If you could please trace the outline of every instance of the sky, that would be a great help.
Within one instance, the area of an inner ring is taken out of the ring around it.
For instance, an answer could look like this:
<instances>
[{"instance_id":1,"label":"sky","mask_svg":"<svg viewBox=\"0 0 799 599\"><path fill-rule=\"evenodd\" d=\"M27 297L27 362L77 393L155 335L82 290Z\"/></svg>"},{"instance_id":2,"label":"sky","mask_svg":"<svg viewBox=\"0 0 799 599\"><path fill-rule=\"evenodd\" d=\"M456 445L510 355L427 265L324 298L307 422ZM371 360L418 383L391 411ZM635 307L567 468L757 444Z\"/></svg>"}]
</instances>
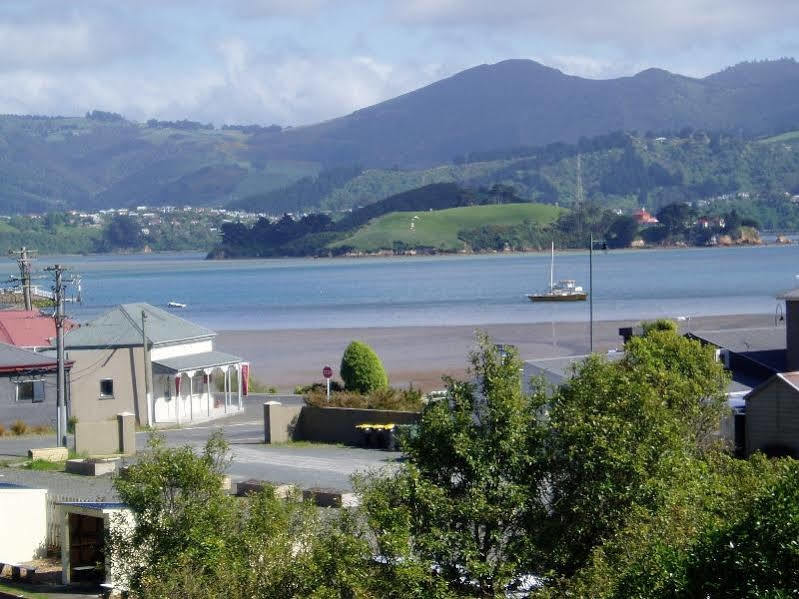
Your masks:
<instances>
[{"instance_id":1,"label":"sky","mask_svg":"<svg viewBox=\"0 0 799 599\"><path fill-rule=\"evenodd\" d=\"M698 78L745 60L799 56L799 2L793 0L425 0L0 0L0 114L81 115L92 108L117 112L133 120L185 118L217 124L303 125L333 118L413 90L473 66L514 58L532 59L572 75L601 79L631 75L651 66Z\"/></svg>"}]
</instances>

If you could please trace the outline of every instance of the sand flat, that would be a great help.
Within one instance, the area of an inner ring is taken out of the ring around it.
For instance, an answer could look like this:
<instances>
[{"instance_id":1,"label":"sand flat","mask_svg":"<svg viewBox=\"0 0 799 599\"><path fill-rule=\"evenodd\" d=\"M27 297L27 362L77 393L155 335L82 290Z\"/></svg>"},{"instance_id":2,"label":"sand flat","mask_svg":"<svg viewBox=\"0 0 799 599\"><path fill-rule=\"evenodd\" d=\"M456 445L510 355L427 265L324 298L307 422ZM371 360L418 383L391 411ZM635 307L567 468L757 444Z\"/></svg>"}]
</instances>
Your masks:
<instances>
[{"instance_id":1,"label":"sand flat","mask_svg":"<svg viewBox=\"0 0 799 599\"><path fill-rule=\"evenodd\" d=\"M220 331L216 343L219 350L236 354L250 361L253 374L260 380L283 391L290 391L294 386L323 380L321 372L325 364L331 364L336 379L341 356L347 344L354 339L365 341L377 351L386 366L392 385L401 386L413 385L428 390L442 388L441 375L461 377L465 374L468 352L475 347L475 331L480 330L487 332L495 342L518 346L522 359L531 359L582 354L588 351L588 323L554 322L550 323L528 323L473 326L451 326L298 330ZM774 326L774 317L770 315L699 317L680 323L682 330L721 329ZM594 324L594 349L600 352L621 347L622 341L618 334L619 327L638 323L626 321L603 321Z\"/></svg>"}]
</instances>

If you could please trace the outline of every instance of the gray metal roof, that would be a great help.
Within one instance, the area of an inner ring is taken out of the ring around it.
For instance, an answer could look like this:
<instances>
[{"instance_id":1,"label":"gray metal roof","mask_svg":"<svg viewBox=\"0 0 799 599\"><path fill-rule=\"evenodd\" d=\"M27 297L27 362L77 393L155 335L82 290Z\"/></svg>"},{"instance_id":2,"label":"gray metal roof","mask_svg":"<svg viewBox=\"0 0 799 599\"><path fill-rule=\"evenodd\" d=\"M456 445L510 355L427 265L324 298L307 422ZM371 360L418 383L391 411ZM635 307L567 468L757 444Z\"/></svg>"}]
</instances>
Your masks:
<instances>
[{"instance_id":1,"label":"gray metal roof","mask_svg":"<svg viewBox=\"0 0 799 599\"><path fill-rule=\"evenodd\" d=\"M142 346L142 311L147 315L147 336L154 345L160 345L215 337L215 332L146 303L131 303L120 305L92 321L69 331L64 337L66 349L85 348L100 348Z\"/></svg>"},{"instance_id":2,"label":"gray metal roof","mask_svg":"<svg viewBox=\"0 0 799 599\"><path fill-rule=\"evenodd\" d=\"M786 350L786 329L782 327L765 327L763 328L752 328L717 330L696 330L688 332L687 336L701 340L721 348L727 349L736 353L757 352L776 350Z\"/></svg>"},{"instance_id":3,"label":"gray metal roof","mask_svg":"<svg viewBox=\"0 0 799 599\"><path fill-rule=\"evenodd\" d=\"M582 355L564 356L533 360L524 361L524 381L525 387L529 382L530 378L534 377L543 376L548 383L554 386L560 385L571 377L573 373L573 367L582 362L588 357L587 353ZM624 355L622 351L605 354L606 358L611 361L617 361Z\"/></svg>"},{"instance_id":4,"label":"gray metal roof","mask_svg":"<svg viewBox=\"0 0 799 599\"><path fill-rule=\"evenodd\" d=\"M28 350L4 343L0 343L0 369L4 369L24 367L41 368L46 369L56 367L56 357L44 355Z\"/></svg>"},{"instance_id":5,"label":"gray metal roof","mask_svg":"<svg viewBox=\"0 0 799 599\"><path fill-rule=\"evenodd\" d=\"M244 361L240 357L222 352L215 351L181 356L153 361L153 371L156 373L172 373L183 372L236 364Z\"/></svg>"},{"instance_id":6,"label":"gray metal roof","mask_svg":"<svg viewBox=\"0 0 799 599\"><path fill-rule=\"evenodd\" d=\"M561 357L524 361L524 386L529 385L530 378L537 376L543 376L548 383L554 386L559 386L572 377L574 367L584 361L589 356L585 355L565 356ZM749 379L742 375L733 373L733 377L726 389L728 396L742 396L752 390L760 381ZM613 363L624 357L624 352L619 351L604 354L605 358Z\"/></svg>"}]
</instances>

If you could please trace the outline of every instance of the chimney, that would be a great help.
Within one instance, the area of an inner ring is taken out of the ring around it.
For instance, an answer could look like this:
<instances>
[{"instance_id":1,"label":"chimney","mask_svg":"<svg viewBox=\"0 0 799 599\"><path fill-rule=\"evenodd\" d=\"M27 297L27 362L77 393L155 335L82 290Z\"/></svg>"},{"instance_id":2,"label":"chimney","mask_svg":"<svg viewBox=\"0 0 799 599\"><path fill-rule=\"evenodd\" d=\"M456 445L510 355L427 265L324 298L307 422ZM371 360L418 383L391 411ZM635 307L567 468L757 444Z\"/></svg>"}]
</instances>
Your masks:
<instances>
[{"instance_id":1,"label":"chimney","mask_svg":"<svg viewBox=\"0 0 799 599\"><path fill-rule=\"evenodd\" d=\"M786 303L785 317L786 327L786 365L787 371L799 371L799 289L795 289L778 296L778 299L784 299Z\"/></svg>"}]
</instances>

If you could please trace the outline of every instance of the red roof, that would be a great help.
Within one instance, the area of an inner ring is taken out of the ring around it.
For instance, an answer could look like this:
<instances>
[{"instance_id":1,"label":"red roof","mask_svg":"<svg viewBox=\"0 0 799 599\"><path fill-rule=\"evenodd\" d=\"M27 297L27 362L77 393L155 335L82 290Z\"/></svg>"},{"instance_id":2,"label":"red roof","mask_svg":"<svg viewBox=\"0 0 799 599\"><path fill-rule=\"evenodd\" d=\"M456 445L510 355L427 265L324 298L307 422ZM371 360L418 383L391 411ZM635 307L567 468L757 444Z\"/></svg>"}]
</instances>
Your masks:
<instances>
[{"instance_id":1,"label":"red roof","mask_svg":"<svg viewBox=\"0 0 799 599\"><path fill-rule=\"evenodd\" d=\"M55 323L53 317L42 315L39 311L9 310L0 312L0 342L20 347L45 347L51 345L51 341L56 335ZM71 329L71 323L65 327Z\"/></svg>"}]
</instances>

